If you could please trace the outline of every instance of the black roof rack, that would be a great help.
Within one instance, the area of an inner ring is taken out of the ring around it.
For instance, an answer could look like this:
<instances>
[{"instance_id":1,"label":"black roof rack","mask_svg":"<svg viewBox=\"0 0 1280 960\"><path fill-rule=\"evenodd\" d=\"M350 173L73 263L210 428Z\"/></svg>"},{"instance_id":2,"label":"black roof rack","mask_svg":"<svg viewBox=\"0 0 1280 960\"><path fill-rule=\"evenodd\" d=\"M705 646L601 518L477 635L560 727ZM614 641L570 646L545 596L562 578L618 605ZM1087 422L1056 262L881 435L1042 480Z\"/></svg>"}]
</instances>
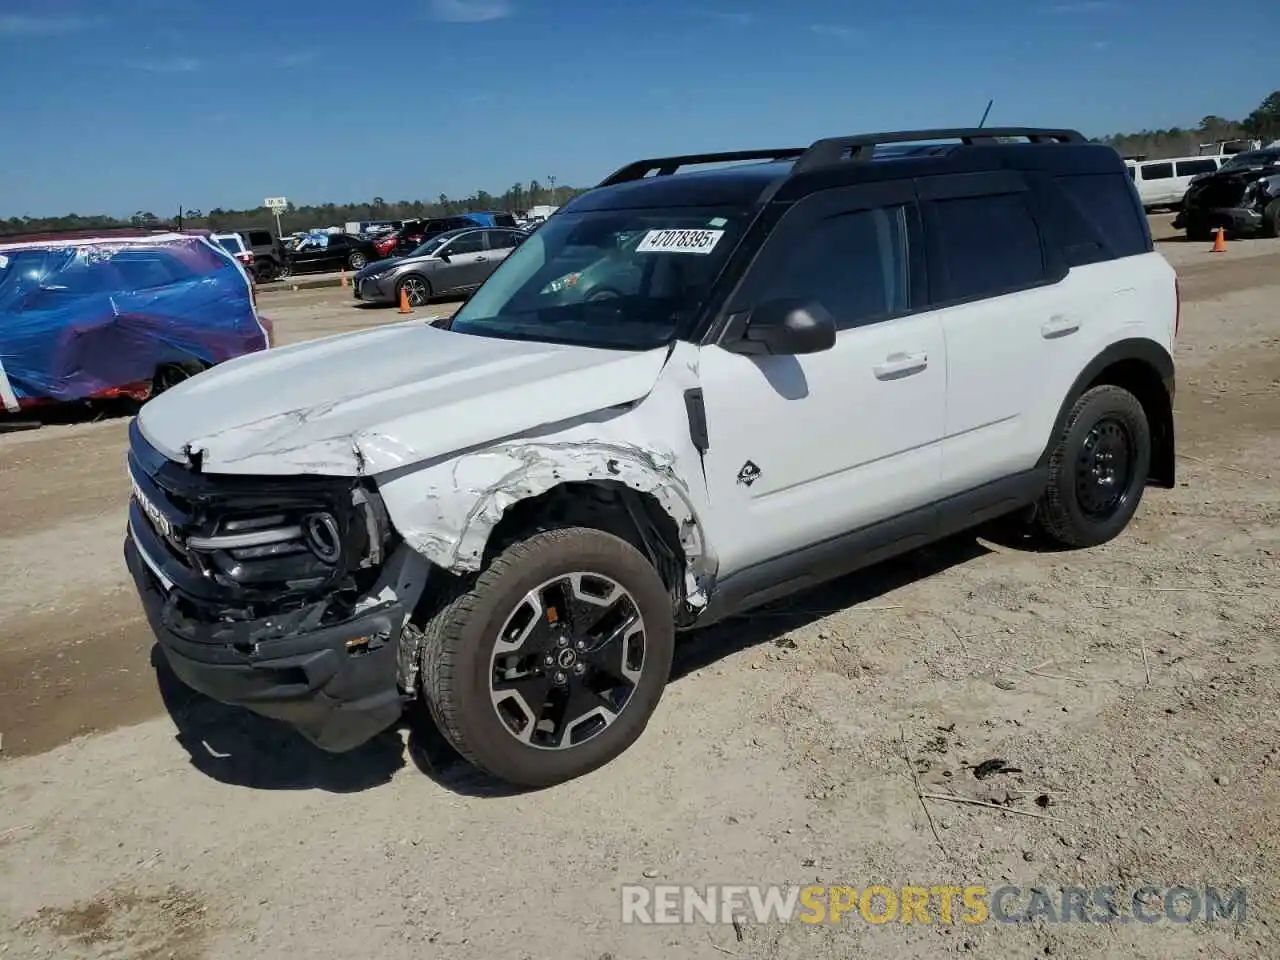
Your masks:
<instances>
[{"instance_id":1,"label":"black roof rack","mask_svg":"<svg viewBox=\"0 0 1280 960\"><path fill-rule=\"evenodd\" d=\"M805 153L805 148L783 148L774 150L753 150L700 154L643 159L624 166L603 180L598 186L602 187L647 178L651 173L661 176L674 174L681 167L700 164L721 163L740 161L774 161L798 158Z\"/></svg>"},{"instance_id":2,"label":"black roof rack","mask_svg":"<svg viewBox=\"0 0 1280 960\"><path fill-rule=\"evenodd\" d=\"M660 176L672 175L683 166L740 161L773 161L795 159L792 175L846 162L870 160L878 146L889 144L951 140L958 140L967 145L991 145L1002 139L1024 139L1032 143L1086 143L1086 138L1076 130L1041 128L952 128L887 132L820 139L806 148L791 148L714 153L644 159L625 165L597 185L601 187L647 178L651 173Z\"/></svg>"},{"instance_id":3,"label":"black roof rack","mask_svg":"<svg viewBox=\"0 0 1280 960\"><path fill-rule=\"evenodd\" d=\"M1001 139L1023 138L1032 143L1084 143L1087 139L1077 131L1065 129L1027 128L955 128L886 132L818 140L805 151L793 168L792 175L848 161L861 162L872 158L877 147L888 144L922 142L941 140L959 140L965 145L992 145Z\"/></svg>"}]
</instances>

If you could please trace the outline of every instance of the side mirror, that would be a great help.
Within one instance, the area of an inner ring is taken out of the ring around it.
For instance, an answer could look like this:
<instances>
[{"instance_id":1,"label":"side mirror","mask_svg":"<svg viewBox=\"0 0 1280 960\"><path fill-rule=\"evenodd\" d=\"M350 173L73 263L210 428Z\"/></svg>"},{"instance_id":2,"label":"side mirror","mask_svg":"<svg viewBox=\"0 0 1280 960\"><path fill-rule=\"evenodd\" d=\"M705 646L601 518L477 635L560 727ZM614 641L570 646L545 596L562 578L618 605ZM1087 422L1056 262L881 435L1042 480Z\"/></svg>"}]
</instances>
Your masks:
<instances>
[{"instance_id":1,"label":"side mirror","mask_svg":"<svg viewBox=\"0 0 1280 960\"><path fill-rule=\"evenodd\" d=\"M435 254L436 258L443 262L448 263L451 259L449 254L447 250L442 250Z\"/></svg>"},{"instance_id":2,"label":"side mirror","mask_svg":"<svg viewBox=\"0 0 1280 960\"><path fill-rule=\"evenodd\" d=\"M835 345L837 334L836 323L831 314L817 301L794 298L767 301L751 310L740 338L726 345L731 351L748 354L798 355L825 351Z\"/></svg>"}]
</instances>

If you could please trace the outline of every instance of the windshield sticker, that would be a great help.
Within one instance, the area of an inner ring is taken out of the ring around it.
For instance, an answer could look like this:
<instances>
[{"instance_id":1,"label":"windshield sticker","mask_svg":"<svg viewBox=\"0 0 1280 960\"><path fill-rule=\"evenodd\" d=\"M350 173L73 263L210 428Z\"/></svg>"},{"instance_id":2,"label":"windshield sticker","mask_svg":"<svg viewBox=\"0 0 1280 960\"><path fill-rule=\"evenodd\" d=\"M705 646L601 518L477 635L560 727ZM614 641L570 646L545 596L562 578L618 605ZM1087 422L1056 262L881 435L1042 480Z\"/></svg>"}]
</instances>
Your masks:
<instances>
[{"instance_id":1,"label":"windshield sticker","mask_svg":"<svg viewBox=\"0 0 1280 960\"><path fill-rule=\"evenodd\" d=\"M717 217L709 221L708 227L719 228L726 226L728 222L725 218Z\"/></svg>"},{"instance_id":2,"label":"windshield sticker","mask_svg":"<svg viewBox=\"0 0 1280 960\"><path fill-rule=\"evenodd\" d=\"M711 253L724 234L724 230L692 229L660 229L648 231L636 248L636 253L681 253L707 255Z\"/></svg>"}]
</instances>

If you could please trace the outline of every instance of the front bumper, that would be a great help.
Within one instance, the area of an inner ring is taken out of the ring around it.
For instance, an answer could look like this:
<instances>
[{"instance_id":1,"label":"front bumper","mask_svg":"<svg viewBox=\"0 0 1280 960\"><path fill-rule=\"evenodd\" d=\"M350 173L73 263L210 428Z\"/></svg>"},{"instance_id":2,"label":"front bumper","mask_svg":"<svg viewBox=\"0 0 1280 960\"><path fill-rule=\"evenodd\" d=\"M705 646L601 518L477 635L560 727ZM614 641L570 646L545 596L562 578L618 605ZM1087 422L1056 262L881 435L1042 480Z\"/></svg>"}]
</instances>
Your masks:
<instances>
[{"instance_id":1,"label":"front bumper","mask_svg":"<svg viewBox=\"0 0 1280 960\"><path fill-rule=\"evenodd\" d=\"M353 296L356 300L373 303L389 303L395 301L395 284L393 279L389 277L382 277L376 280L368 278L353 282L352 286Z\"/></svg>"},{"instance_id":2,"label":"front bumper","mask_svg":"<svg viewBox=\"0 0 1280 960\"><path fill-rule=\"evenodd\" d=\"M1189 209L1184 206L1173 222L1173 228L1182 229L1194 223L1201 228L1214 229L1221 227L1231 234L1238 235L1254 235L1262 232L1264 224L1261 212L1250 208L1234 207Z\"/></svg>"},{"instance_id":3,"label":"front bumper","mask_svg":"<svg viewBox=\"0 0 1280 960\"><path fill-rule=\"evenodd\" d=\"M123 551L152 629L171 669L187 686L215 700L286 722L319 748L332 752L345 752L365 742L400 719L405 699L398 687L398 654L406 608L396 599L371 608L344 622L312 629L307 626L311 608L260 620L209 624L190 621L180 611L159 566L143 552L134 534L136 507L132 508Z\"/></svg>"}]
</instances>

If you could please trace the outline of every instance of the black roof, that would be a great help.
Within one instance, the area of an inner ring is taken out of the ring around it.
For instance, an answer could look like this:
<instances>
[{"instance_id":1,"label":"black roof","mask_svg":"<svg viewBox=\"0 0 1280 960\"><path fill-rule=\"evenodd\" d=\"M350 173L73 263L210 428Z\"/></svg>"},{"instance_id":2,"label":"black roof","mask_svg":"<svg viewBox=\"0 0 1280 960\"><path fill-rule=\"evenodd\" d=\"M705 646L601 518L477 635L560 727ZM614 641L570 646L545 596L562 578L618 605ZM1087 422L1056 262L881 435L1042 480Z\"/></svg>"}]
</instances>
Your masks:
<instances>
[{"instance_id":1,"label":"black roof","mask_svg":"<svg viewBox=\"0 0 1280 960\"><path fill-rule=\"evenodd\" d=\"M1111 146L1090 143L1077 131L1033 128L954 129L892 132L819 140L807 148L786 148L647 159L628 164L566 206L565 212L664 206L750 206L770 200L792 200L818 189L855 183L944 174L1009 169L1090 172L1125 172L1122 158ZM735 165L684 173L681 168L713 163Z\"/></svg>"}]
</instances>

